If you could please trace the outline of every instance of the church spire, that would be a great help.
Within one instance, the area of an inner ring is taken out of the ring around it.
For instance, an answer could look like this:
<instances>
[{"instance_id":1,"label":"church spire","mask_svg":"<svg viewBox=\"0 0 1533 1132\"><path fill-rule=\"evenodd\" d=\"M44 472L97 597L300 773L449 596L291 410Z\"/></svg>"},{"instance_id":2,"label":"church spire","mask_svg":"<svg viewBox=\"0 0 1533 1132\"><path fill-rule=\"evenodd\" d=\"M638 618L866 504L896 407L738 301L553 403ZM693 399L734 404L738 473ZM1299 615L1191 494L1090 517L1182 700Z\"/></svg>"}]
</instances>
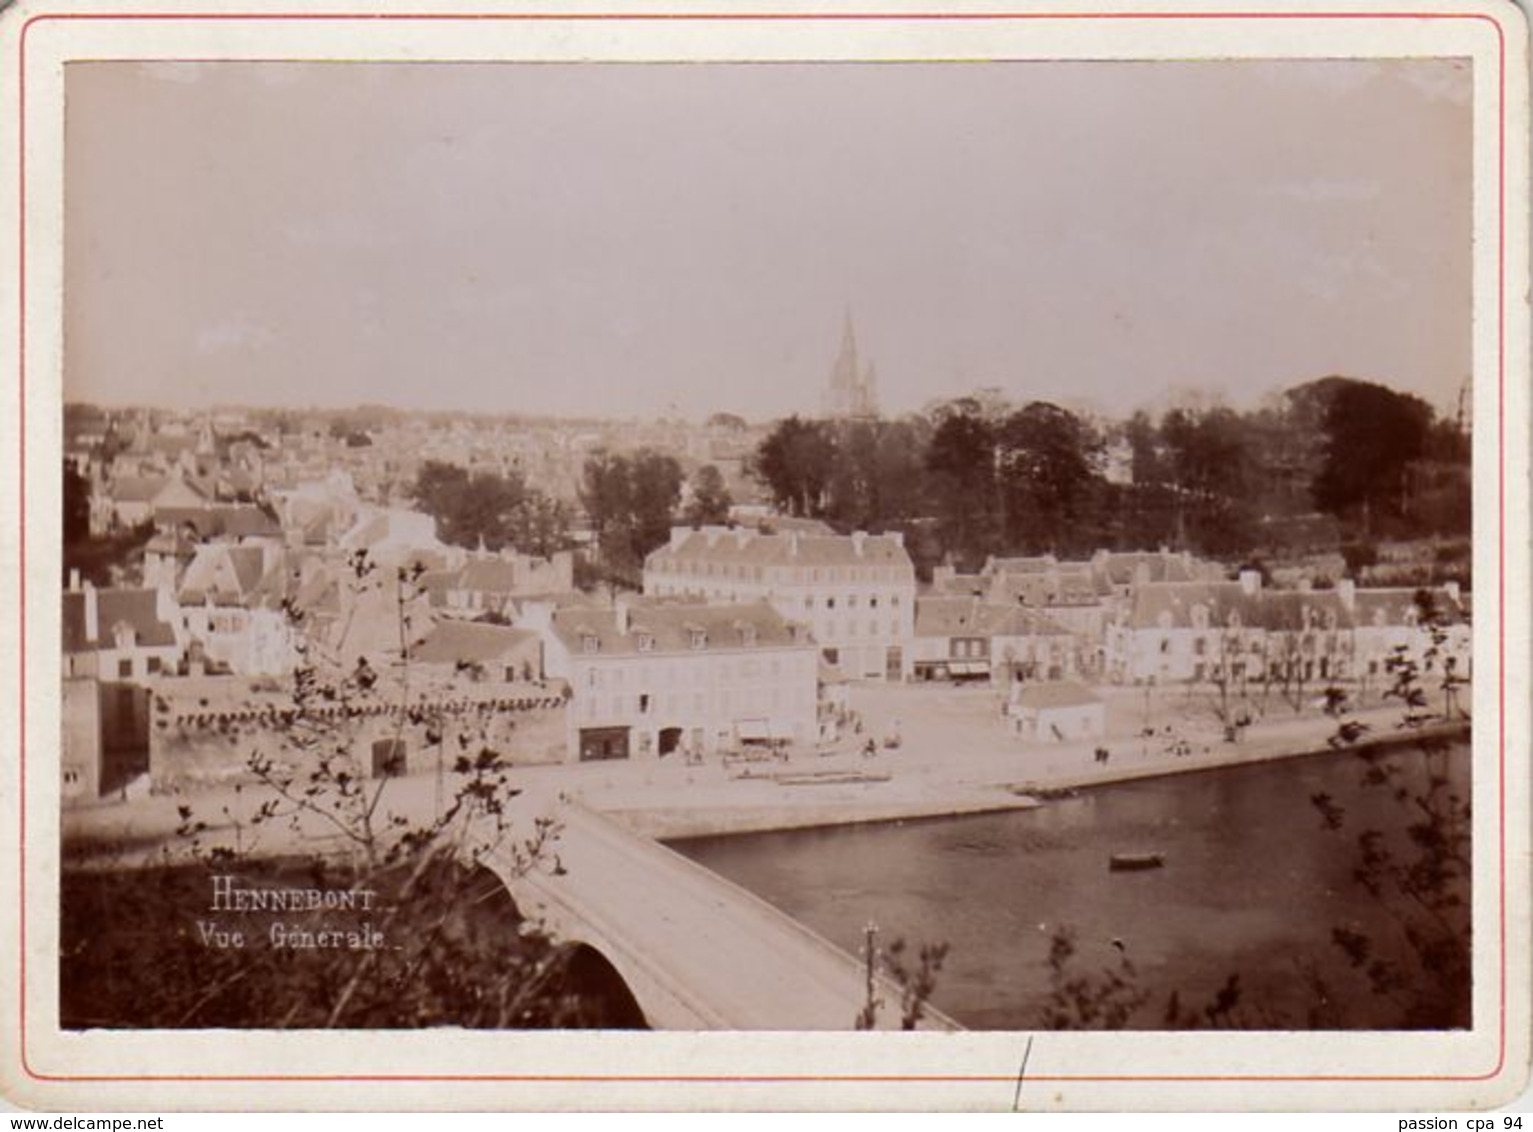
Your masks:
<instances>
[{"instance_id":1,"label":"church spire","mask_svg":"<svg viewBox=\"0 0 1533 1132\"><path fill-rule=\"evenodd\" d=\"M841 345L830 373L823 406L825 416L833 418L867 418L877 416L876 377L870 362L864 367L859 363L854 322L849 303L845 309Z\"/></svg>"}]
</instances>

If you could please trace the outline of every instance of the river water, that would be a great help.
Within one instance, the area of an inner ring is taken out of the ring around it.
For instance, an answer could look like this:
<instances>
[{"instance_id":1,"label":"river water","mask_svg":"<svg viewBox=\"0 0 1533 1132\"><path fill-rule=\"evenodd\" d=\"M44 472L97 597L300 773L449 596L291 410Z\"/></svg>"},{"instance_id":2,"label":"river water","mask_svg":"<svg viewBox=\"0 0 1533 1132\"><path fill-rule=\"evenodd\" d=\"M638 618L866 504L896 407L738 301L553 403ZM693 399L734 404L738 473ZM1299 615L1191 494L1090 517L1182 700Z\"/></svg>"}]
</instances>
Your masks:
<instances>
[{"instance_id":1,"label":"river water","mask_svg":"<svg viewBox=\"0 0 1533 1132\"><path fill-rule=\"evenodd\" d=\"M1326 977L1329 1026L1370 1029L1397 1026L1395 1008L1369 990L1330 939L1334 927L1367 932L1389 950L1401 936L1390 915L1354 881L1358 834L1367 827L1386 831L1397 845L1409 818L1386 789L1362 786L1363 763L1356 755L1340 753L1100 787L1034 810L853 827L689 839L672 847L755 893L852 953L860 952L867 923L877 924L881 942L948 943L951 947L933 1001L970 1029L1038 1028L1052 988L1048 959L1052 937L1062 929L1075 933L1074 973L1096 974L1128 957L1137 970L1135 982L1154 996L1130 1021L1131 1028L1161 1028L1167 998L1175 990L1182 1005L1206 1005L1233 973L1243 987L1237 1026L1298 1029L1319 997L1301 973L1308 964ZM1164 868L1138 872L1109 871L1111 853L1163 852ZM1342 832L1326 831L1310 796L1325 792L1347 811ZM1444 761L1454 789L1467 792L1468 748L1459 746ZM1389 756L1418 782L1428 767L1427 757L1412 749Z\"/></svg>"}]
</instances>

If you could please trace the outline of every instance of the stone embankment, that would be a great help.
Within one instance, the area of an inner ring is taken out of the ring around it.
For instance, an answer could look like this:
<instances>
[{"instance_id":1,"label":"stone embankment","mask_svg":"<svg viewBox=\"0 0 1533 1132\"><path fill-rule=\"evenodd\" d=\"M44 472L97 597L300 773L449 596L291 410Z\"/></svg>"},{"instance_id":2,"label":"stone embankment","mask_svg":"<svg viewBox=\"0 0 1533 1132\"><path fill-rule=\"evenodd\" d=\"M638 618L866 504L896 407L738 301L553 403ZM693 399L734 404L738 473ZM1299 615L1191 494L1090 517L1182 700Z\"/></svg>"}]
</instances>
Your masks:
<instances>
[{"instance_id":1,"label":"stone embankment","mask_svg":"<svg viewBox=\"0 0 1533 1132\"><path fill-rule=\"evenodd\" d=\"M1295 758L1340 754L1434 739L1467 739L1469 723L1441 721L1410 729L1400 729L1398 713L1385 710L1354 717L1369 728L1354 744L1335 745L1336 721L1324 716L1273 722L1248 730L1239 741L1195 741L1163 733L1044 748L1032 746L986 755L969 754L946 764L926 753L883 752L857 772L826 766L822 785L792 768L712 783L694 776L683 782L652 782L582 792L584 803L615 818L635 832L661 840L966 815L1036 807L1058 793L1137 780Z\"/></svg>"}]
</instances>

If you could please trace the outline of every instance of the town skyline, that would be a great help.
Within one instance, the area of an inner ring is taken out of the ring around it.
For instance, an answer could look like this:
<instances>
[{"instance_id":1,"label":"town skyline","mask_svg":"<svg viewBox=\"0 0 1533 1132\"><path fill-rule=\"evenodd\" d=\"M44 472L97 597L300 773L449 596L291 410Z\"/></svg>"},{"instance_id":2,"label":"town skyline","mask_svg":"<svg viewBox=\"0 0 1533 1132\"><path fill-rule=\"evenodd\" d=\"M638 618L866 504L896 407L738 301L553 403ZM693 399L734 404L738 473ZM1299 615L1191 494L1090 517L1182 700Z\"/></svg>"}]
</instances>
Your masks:
<instances>
[{"instance_id":1,"label":"town skyline","mask_svg":"<svg viewBox=\"0 0 1533 1132\"><path fill-rule=\"evenodd\" d=\"M1123 416L1196 389L1246 408L1271 392L1334 373L1386 383L1450 413L1469 371L1469 67L1455 60L906 66L646 67L641 89L632 67L271 64L71 64L66 199L66 397L106 405L396 408L525 416L693 418L724 410L756 421L814 411L849 310L862 356L875 364L886 416L985 387ZM1071 113L1050 117L1035 108L1063 98Z\"/></svg>"}]
</instances>

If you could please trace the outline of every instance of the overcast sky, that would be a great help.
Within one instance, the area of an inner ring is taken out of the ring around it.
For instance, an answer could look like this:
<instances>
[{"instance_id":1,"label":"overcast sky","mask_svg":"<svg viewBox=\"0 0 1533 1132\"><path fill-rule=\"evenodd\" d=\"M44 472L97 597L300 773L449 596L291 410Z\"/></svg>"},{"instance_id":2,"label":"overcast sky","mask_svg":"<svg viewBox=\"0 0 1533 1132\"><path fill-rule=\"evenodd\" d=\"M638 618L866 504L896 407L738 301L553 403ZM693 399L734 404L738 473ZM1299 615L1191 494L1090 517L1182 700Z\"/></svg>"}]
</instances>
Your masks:
<instances>
[{"instance_id":1,"label":"overcast sky","mask_svg":"<svg viewBox=\"0 0 1533 1132\"><path fill-rule=\"evenodd\" d=\"M1470 73L1467 61L1408 62L1044 63L924 65L69 64L66 91L66 396L112 403L342 405L368 401L416 407L614 415L734 411L755 418L816 409L850 307L863 354L876 363L886 411L901 411L985 385L1018 397L1086 400L1115 415L1193 386L1247 405L1271 389L1334 372L1384 381L1447 407L1470 368Z\"/></svg>"}]
</instances>

